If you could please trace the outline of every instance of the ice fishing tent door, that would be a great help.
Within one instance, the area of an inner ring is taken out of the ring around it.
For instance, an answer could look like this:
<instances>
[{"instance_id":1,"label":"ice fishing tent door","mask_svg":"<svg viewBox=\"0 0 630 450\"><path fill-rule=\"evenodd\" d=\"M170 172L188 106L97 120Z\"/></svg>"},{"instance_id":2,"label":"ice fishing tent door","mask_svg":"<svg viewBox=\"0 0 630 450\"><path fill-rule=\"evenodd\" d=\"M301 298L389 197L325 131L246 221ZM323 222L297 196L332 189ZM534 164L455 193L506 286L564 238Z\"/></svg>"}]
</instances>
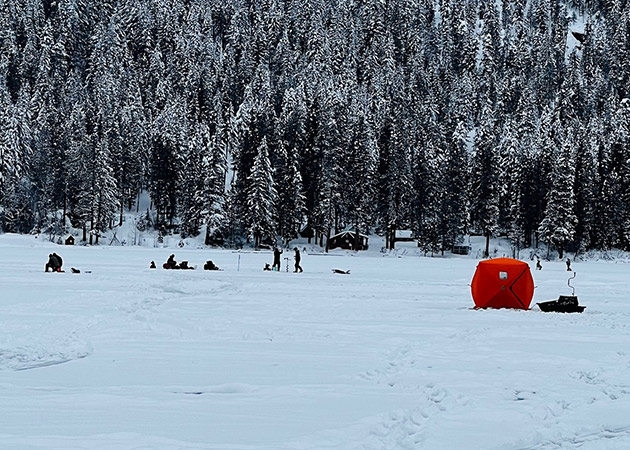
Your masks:
<instances>
[{"instance_id":1,"label":"ice fishing tent door","mask_svg":"<svg viewBox=\"0 0 630 450\"><path fill-rule=\"evenodd\" d=\"M480 262L477 267L471 286L472 295L477 308L501 308L528 309L532 299L534 288L533 281L529 267L527 263L509 258L499 258Z\"/></svg>"}]
</instances>

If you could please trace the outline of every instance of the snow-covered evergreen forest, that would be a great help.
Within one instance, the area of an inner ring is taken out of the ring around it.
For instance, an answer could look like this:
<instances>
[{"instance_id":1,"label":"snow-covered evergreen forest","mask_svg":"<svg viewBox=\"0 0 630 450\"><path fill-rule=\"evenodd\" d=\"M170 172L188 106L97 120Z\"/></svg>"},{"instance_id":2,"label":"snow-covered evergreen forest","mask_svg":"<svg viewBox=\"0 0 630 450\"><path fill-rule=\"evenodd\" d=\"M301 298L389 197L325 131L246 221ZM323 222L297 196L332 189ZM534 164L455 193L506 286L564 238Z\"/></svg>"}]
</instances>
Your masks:
<instances>
[{"instance_id":1,"label":"snow-covered evergreen forest","mask_svg":"<svg viewBox=\"0 0 630 450\"><path fill-rule=\"evenodd\" d=\"M235 0L0 0L0 229L6 232L42 231L70 223L88 240L123 221L123 211L134 208L141 189L149 191L154 209L143 225L188 236L202 232L247 237L257 244L274 235L290 240L305 223L315 231L319 240L348 226L390 237L396 229L411 229L427 251L444 251L463 234L508 235L517 248L546 243L560 252L630 247L630 3L622 0Z\"/></svg>"}]
</instances>

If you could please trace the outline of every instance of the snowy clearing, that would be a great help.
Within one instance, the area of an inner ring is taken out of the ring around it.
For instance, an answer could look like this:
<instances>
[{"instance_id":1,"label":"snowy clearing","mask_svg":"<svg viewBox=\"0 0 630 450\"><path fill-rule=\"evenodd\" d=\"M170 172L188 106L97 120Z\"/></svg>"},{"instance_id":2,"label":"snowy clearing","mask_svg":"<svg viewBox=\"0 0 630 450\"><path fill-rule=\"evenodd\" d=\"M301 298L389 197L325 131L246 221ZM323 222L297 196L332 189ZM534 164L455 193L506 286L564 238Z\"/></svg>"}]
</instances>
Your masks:
<instances>
[{"instance_id":1,"label":"snowy clearing","mask_svg":"<svg viewBox=\"0 0 630 450\"><path fill-rule=\"evenodd\" d=\"M537 450L570 449L593 450L630 448L630 266L620 262L576 262L576 293L587 308L583 315L541 313L534 303L570 293L564 262L545 263L542 271L531 270L537 287L531 311L474 310L469 287L478 260L466 257L432 258L384 256L375 251L356 256L343 252L327 255L303 254L304 273L262 272L263 263L272 263L271 253L117 247L63 247L21 236L0 235L0 405L0 449L120 450L125 449L366 449L518 449ZM211 258L224 272L148 270L151 259L160 266L171 253L200 267ZM43 273L48 253L62 254L66 274ZM352 271L350 275L332 274L334 268ZM70 266L83 270L81 274L70 274Z\"/></svg>"}]
</instances>

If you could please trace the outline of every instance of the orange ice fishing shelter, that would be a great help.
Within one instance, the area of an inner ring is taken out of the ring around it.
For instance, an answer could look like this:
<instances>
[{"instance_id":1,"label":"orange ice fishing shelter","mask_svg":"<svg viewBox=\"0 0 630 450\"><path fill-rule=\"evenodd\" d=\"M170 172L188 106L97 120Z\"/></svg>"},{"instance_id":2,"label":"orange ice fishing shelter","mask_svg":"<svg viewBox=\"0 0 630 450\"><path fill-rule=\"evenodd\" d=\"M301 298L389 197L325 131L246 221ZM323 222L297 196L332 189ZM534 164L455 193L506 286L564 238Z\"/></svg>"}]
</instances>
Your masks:
<instances>
[{"instance_id":1,"label":"orange ice fishing shelter","mask_svg":"<svg viewBox=\"0 0 630 450\"><path fill-rule=\"evenodd\" d=\"M521 261L509 258L498 258L479 262L471 286L472 295L477 308L499 308L528 309L533 296L534 287L532 275L528 264Z\"/></svg>"}]
</instances>

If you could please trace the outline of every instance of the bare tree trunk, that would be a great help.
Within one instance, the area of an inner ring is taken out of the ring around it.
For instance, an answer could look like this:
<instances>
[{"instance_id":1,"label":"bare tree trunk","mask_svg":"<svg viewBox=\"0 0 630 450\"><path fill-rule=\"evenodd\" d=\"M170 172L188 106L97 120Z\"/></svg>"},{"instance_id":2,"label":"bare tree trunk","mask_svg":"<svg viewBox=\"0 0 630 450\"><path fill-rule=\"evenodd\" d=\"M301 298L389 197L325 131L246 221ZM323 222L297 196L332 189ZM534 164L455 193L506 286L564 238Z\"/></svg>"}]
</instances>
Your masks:
<instances>
[{"instance_id":1,"label":"bare tree trunk","mask_svg":"<svg viewBox=\"0 0 630 450\"><path fill-rule=\"evenodd\" d=\"M94 221L94 215L92 211L90 221L90 233L89 244L92 245L93 243L93 239Z\"/></svg>"},{"instance_id":2,"label":"bare tree trunk","mask_svg":"<svg viewBox=\"0 0 630 450\"><path fill-rule=\"evenodd\" d=\"M67 213L67 196L65 192L64 194L63 212L62 219L62 227L65 234L66 217Z\"/></svg>"},{"instance_id":3,"label":"bare tree trunk","mask_svg":"<svg viewBox=\"0 0 630 450\"><path fill-rule=\"evenodd\" d=\"M329 241L331 233L330 227L329 229L328 227L326 239L326 243L325 252L328 253L329 249Z\"/></svg>"},{"instance_id":4,"label":"bare tree trunk","mask_svg":"<svg viewBox=\"0 0 630 450\"><path fill-rule=\"evenodd\" d=\"M484 257L487 258L489 257L489 253L490 237L490 233L488 232L486 232L486 244L484 253Z\"/></svg>"},{"instance_id":5,"label":"bare tree trunk","mask_svg":"<svg viewBox=\"0 0 630 450\"><path fill-rule=\"evenodd\" d=\"M95 241L95 245L97 245L99 244L100 230L98 230L99 225L101 221L101 210L100 201L98 210L97 219L96 223L97 227L95 235L96 235Z\"/></svg>"},{"instance_id":6,"label":"bare tree trunk","mask_svg":"<svg viewBox=\"0 0 630 450\"><path fill-rule=\"evenodd\" d=\"M121 206L120 210L119 225L120 226L124 225L123 224L124 206L124 198L125 197L121 198L120 206Z\"/></svg>"},{"instance_id":7,"label":"bare tree trunk","mask_svg":"<svg viewBox=\"0 0 630 450\"><path fill-rule=\"evenodd\" d=\"M391 227L389 232L390 234L389 240L390 244L390 249L393 250L395 249L395 242L396 229Z\"/></svg>"}]
</instances>

